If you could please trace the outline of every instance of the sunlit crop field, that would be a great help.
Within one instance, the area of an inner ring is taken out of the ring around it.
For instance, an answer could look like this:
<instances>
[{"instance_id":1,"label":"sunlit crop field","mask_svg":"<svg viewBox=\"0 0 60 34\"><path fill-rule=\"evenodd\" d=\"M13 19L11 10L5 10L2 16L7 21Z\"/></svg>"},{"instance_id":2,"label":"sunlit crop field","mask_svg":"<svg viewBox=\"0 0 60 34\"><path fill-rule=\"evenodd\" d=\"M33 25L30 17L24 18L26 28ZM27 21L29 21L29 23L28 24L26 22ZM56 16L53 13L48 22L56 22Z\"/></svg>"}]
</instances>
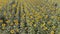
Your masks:
<instances>
[{"instance_id":1,"label":"sunlit crop field","mask_svg":"<svg viewBox=\"0 0 60 34\"><path fill-rule=\"evenodd\" d=\"M0 0L0 34L60 34L60 0Z\"/></svg>"}]
</instances>

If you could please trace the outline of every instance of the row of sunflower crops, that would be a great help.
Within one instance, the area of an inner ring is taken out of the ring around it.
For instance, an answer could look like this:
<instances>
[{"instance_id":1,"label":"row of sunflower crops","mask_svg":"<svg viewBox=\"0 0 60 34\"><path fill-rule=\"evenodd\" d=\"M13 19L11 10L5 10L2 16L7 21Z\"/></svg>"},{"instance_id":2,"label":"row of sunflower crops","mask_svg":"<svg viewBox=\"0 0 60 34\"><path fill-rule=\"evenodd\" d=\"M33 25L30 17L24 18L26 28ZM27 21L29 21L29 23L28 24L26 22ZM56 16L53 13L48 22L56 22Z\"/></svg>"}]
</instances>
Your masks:
<instances>
[{"instance_id":1,"label":"row of sunflower crops","mask_svg":"<svg viewBox=\"0 0 60 34\"><path fill-rule=\"evenodd\" d=\"M60 10L59 3L55 2L57 1L49 0L6 0L4 1L0 0L0 34L60 34Z\"/></svg>"}]
</instances>

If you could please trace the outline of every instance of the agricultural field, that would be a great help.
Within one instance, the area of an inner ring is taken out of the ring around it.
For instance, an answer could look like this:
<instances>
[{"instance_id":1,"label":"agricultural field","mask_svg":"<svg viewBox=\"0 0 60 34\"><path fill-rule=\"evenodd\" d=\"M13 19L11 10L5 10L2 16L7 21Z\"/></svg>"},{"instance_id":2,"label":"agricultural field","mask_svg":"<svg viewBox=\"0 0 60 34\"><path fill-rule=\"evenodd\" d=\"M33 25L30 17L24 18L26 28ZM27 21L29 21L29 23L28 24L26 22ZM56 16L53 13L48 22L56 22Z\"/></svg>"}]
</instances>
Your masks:
<instances>
[{"instance_id":1,"label":"agricultural field","mask_svg":"<svg viewBox=\"0 0 60 34\"><path fill-rule=\"evenodd\" d=\"M0 34L60 34L60 0L0 0Z\"/></svg>"}]
</instances>

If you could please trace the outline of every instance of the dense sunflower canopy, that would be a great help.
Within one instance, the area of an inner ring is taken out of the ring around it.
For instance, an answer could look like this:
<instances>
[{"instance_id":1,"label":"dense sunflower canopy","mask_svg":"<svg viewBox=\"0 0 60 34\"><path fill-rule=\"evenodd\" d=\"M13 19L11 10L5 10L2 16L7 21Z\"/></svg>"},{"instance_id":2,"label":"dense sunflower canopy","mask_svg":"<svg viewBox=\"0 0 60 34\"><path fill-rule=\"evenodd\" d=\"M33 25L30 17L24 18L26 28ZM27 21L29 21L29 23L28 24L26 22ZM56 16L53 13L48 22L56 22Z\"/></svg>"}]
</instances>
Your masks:
<instances>
[{"instance_id":1,"label":"dense sunflower canopy","mask_svg":"<svg viewBox=\"0 0 60 34\"><path fill-rule=\"evenodd\" d=\"M60 34L60 0L0 0L0 34Z\"/></svg>"}]
</instances>

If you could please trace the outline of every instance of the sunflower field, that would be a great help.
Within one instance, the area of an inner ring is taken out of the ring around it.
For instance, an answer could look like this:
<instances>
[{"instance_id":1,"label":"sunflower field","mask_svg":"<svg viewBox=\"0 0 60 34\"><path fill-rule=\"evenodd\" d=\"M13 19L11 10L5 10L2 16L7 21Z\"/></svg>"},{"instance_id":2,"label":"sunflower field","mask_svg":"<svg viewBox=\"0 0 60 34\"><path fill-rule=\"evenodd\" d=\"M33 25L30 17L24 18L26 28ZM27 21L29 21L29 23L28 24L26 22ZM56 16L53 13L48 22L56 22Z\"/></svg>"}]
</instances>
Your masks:
<instances>
[{"instance_id":1,"label":"sunflower field","mask_svg":"<svg viewBox=\"0 0 60 34\"><path fill-rule=\"evenodd\" d=\"M0 0L0 34L60 34L60 0Z\"/></svg>"}]
</instances>

